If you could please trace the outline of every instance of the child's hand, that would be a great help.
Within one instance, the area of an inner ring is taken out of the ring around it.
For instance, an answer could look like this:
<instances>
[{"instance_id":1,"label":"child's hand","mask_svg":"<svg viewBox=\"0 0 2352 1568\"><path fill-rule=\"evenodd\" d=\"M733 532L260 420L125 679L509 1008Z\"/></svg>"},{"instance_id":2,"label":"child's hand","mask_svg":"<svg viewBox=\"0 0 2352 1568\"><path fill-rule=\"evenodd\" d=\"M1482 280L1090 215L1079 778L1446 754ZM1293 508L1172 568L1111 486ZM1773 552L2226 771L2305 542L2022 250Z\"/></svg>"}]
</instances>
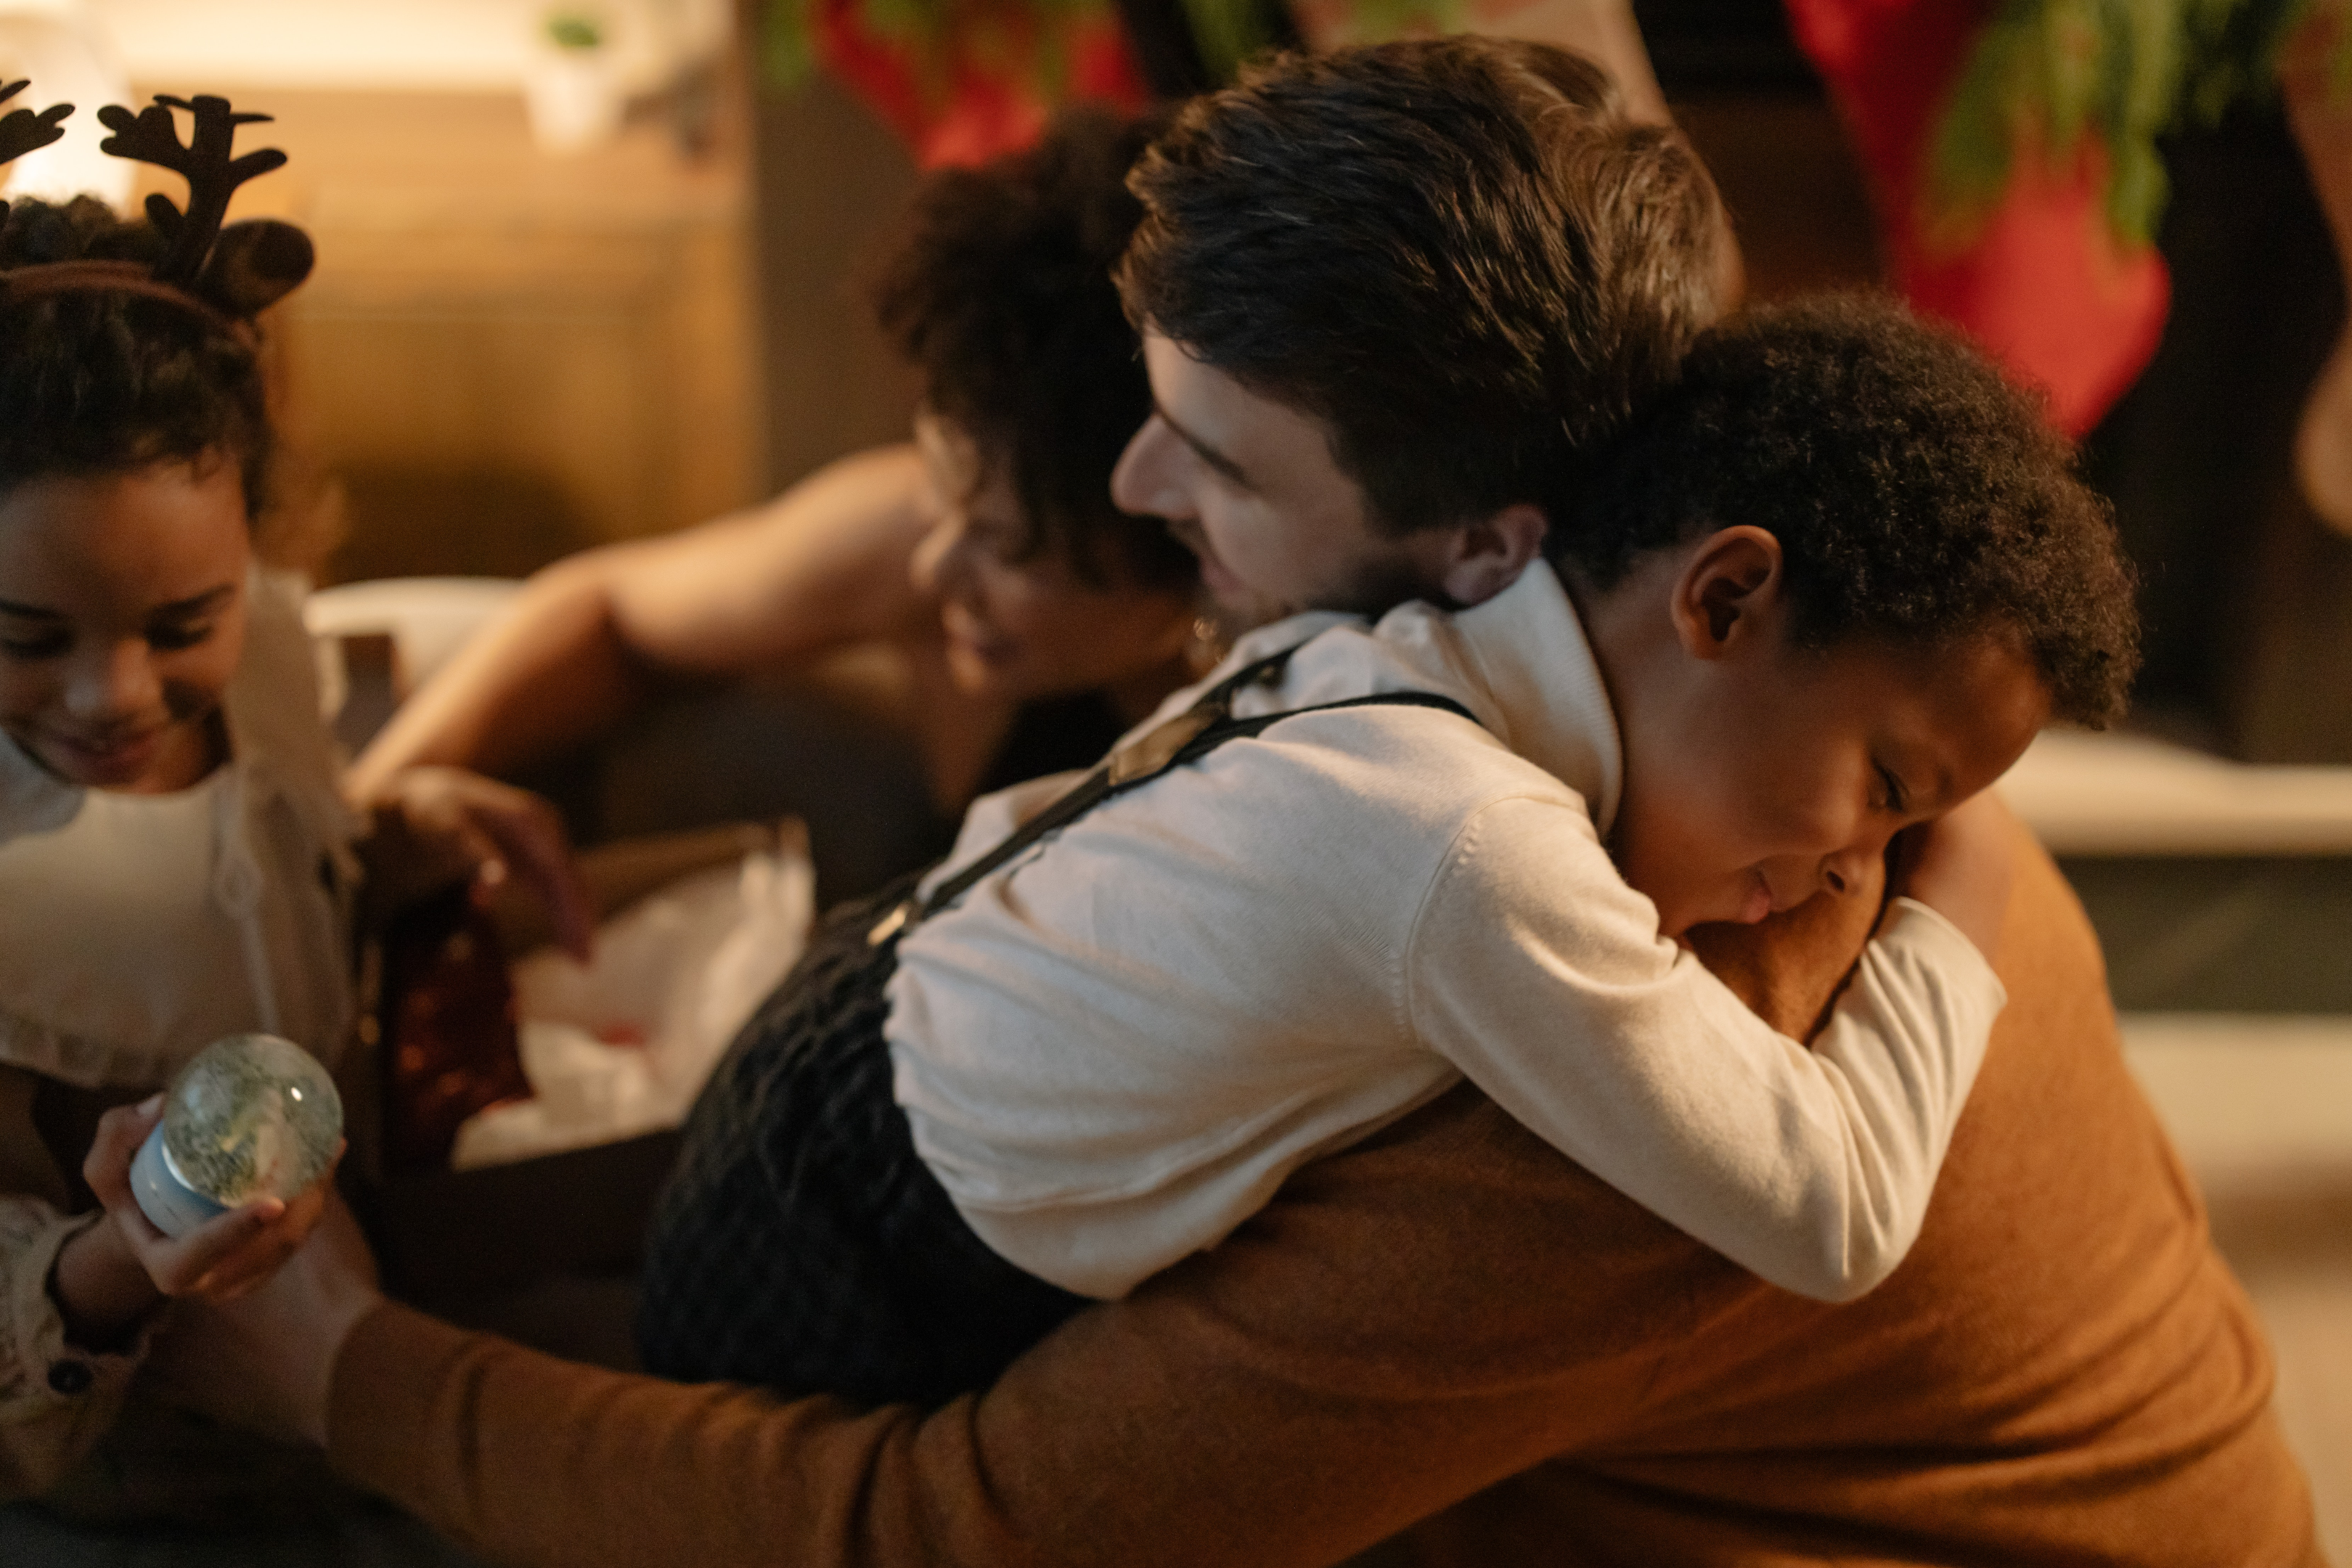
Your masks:
<instances>
[{"instance_id":1,"label":"child's hand","mask_svg":"<svg viewBox=\"0 0 2352 1568\"><path fill-rule=\"evenodd\" d=\"M1933 908L1969 937L1989 962L1994 958L2010 894L2017 830L2014 818L1994 791L1985 790L1935 819L1906 833L1897 869L1895 891Z\"/></svg>"},{"instance_id":2,"label":"child's hand","mask_svg":"<svg viewBox=\"0 0 2352 1568\"><path fill-rule=\"evenodd\" d=\"M532 887L546 902L558 941L572 955L585 961L590 953L594 921L592 903L578 874L560 815L545 798L465 770L439 765L416 765L394 773L363 805L374 826L363 849L374 898L391 909L464 879L494 887L512 875Z\"/></svg>"},{"instance_id":3,"label":"child's hand","mask_svg":"<svg viewBox=\"0 0 2352 1568\"><path fill-rule=\"evenodd\" d=\"M59 1257L55 1278L56 1298L78 1342L99 1349L116 1341L162 1298L226 1302L258 1286L302 1245L323 1208L334 1175L333 1163L312 1186L289 1203L267 1197L215 1217L181 1238L167 1237L140 1211L129 1184L131 1161L162 1114L161 1095L139 1104L110 1110L100 1121L82 1173L107 1212L107 1219L75 1238Z\"/></svg>"}]
</instances>

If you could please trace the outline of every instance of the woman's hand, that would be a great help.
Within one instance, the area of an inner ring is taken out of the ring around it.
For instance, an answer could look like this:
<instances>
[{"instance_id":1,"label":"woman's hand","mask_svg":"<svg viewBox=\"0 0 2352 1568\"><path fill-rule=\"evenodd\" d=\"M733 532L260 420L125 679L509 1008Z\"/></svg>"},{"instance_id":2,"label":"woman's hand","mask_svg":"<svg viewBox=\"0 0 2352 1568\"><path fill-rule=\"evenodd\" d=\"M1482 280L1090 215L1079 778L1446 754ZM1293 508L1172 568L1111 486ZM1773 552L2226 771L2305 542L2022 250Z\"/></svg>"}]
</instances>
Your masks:
<instances>
[{"instance_id":1,"label":"woman's hand","mask_svg":"<svg viewBox=\"0 0 2352 1568\"><path fill-rule=\"evenodd\" d=\"M557 939L565 951L584 962L590 954L594 920L592 902L578 873L560 815L545 798L457 767L419 765L399 770L360 804L373 826L362 847L373 900L385 911L467 879L492 888L513 876L537 891L549 910Z\"/></svg>"},{"instance_id":2,"label":"woman's hand","mask_svg":"<svg viewBox=\"0 0 2352 1568\"><path fill-rule=\"evenodd\" d=\"M177 1239L162 1234L138 1207L129 1182L131 1161L163 1113L160 1094L136 1105L113 1109L101 1117L82 1173L107 1213L103 1221L75 1237L59 1254L52 1290L74 1342L90 1349L111 1349L163 1298L217 1302L230 1300L256 1288L299 1248L319 1219L332 1184L334 1162L312 1186L289 1202L268 1196L219 1215Z\"/></svg>"},{"instance_id":3,"label":"woman's hand","mask_svg":"<svg viewBox=\"0 0 2352 1568\"><path fill-rule=\"evenodd\" d=\"M372 1253L339 1194L329 1198L314 1235L273 1277L229 1305L203 1304L177 1312L148 1370L173 1400L228 1423L274 1435L299 1436L324 1446L334 1364L349 1331L383 1300Z\"/></svg>"},{"instance_id":4,"label":"woman's hand","mask_svg":"<svg viewBox=\"0 0 2352 1568\"><path fill-rule=\"evenodd\" d=\"M1994 791L1988 789L1907 834L1899 861L1895 891L1933 908L1966 934L1989 962L1993 961L2010 896L2018 828L2014 817Z\"/></svg>"}]
</instances>

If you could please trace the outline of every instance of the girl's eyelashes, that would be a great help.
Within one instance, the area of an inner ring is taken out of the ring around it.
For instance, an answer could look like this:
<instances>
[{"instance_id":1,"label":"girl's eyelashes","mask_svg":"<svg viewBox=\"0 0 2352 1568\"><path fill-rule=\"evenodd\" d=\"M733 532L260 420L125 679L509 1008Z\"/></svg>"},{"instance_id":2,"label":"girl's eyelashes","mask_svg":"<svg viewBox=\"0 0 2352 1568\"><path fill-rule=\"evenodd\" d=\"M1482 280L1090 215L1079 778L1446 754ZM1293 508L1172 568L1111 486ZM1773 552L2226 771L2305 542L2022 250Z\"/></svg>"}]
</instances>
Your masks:
<instances>
[{"instance_id":1,"label":"girl's eyelashes","mask_svg":"<svg viewBox=\"0 0 2352 1568\"><path fill-rule=\"evenodd\" d=\"M44 659L62 656L71 646L71 634L61 627L29 633L0 632L0 653L18 659Z\"/></svg>"},{"instance_id":2,"label":"girl's eyelashes","mask_svg":"<svg viewBox=\"0 0 2352 1568\"><path fill-rule=\"evenodd\" d=\"M165 623L150 628L146 639L152 649L161 652L179 651L197 646L209 639L215 631L214 624L209 620L191 623Z\"/></svg>"},{"instance_id":3,"label":"girl's eyelashes","mask_svg":"<svg viewBox=\"0 0 2352 1568\"><path fill-rule=\"evenodd\" d=\"M26 634L0 632L0 655L26 661L60 658L72 648L74 638L70 630L61 627ZM199 646L212 638L216 627L211 619L192 623L164 623L150 628L144 640L156 652L178 652Z\"/></svg>"},{"instance_id":4,"label":"girl's eyelashes","mask_svg":"<svg viewBox=\"0 0 2352 1568\"><path fill-rule=\"evenodd\" d=\"M967 521L968 536L978 549L993 560L1007 564L1018 564L1028 556L1027 539L1022 528L1013 521L992 517L973 517Z\"/></svg>"}]
</instances>

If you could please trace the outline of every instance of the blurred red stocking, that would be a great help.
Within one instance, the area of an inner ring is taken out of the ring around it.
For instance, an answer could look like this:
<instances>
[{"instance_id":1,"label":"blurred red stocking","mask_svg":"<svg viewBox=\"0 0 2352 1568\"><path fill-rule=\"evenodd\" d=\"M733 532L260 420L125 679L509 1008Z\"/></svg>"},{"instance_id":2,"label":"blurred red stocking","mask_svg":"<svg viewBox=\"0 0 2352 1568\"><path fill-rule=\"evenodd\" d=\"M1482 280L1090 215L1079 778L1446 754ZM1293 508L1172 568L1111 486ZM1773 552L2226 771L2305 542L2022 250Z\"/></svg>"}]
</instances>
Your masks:
<instances>
[{"instance_id":1,"label":"blurred red stocking","mask_svg":"<svg viewBox=\"0 0 2352 1568\"><path fill-rule=\"evenodd\" d=\"M878 28L855 0L822 0L814 9L813 50L819 64L852 88L909 145L922 168L976 163L1027 145L1039 134L1055 103L1076 100L1099 101L1130 112L1146 107L1150 98L1114 10L1043 7L1027 0L950 0L937 31L898 33Z\"/></svg>"},{"instance_id":2,"label":"blurred red stocking","mask_svg":"<svg viewBox=\"0 0 2352 1568\"><path fill-rule=\"evenodd\" d=\"M2168 275L2154 248L2120 240L2106 211L2109 168L2105 146L2095 131L2082 135L2074 153L2057 163L2021 146L1990 210L1960 217L1937 209L1928 173L1934 138L1980 32L1992 15L1990 0L1787 0L1795 35L1831 89L1864 169L1880 217L1895 282L1915 308L1961 327L2021 378L2048 390L2053 421L2075 437L2092 427L2146 366L2160 338L2169 296Z\"/></svg>"}]
</instances>

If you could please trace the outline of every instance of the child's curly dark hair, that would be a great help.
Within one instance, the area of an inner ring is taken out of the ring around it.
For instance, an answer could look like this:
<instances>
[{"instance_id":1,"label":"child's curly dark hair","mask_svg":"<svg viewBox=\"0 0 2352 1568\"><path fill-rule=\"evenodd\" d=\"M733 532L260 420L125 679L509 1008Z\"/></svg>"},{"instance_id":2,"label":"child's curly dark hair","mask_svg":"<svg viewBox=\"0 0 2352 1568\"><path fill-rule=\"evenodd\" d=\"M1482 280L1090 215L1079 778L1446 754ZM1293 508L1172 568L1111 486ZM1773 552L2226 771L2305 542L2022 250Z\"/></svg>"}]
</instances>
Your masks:
<instances>
[{"instance_id":1,"label":"child's curly dark hair","mask_svg":"<svg viewBox=\"0 0 2352 1568\"><path fill-rule=\"evenodd\" d=\"M1124 179L1159 123L1080 110L1059 115L1036 146L976 169L942 170L927 178L875 289L878 319L901 352L922 374L928 407L971 437L986 459L1005 463L1030 531L1025 553L1058 552L1085 579L1100 584L1113 564L1147 585L1182 584L1196 574L1195 559L1157 521L1121 514L1108 498L1108 477L1126 444L1151 411L1137 340L1109 275L1141 216Z\"/></svg>"},{"instance_id":2,"label":"child's curly dark hair","mask_svg":"<svg viewBox=\"0 0 2352 1568\"><path fill-rule=\"evenodd\" d=\"M1547 546L1554 559L1603 591L1622 579L1642 555L1723 527L1749 523L1772 532L1783 549L1794 643L1816 649L1864 638L1933 649L1987 634L2013 637L2051 687L2053 719L2100 728L2122 713L2138 659L2134 574L2121 554L2107 504L2077 478L2071 454L2036 405L1974 347L1882 299L1839 296L1755 310L1701 336L1677 378L1621 441L1587 468L1574 525L1555 530Z\"/></svg>"},{"instance_id":3,"label":"child's curly dark hair","mask_svg":"<svg viewBox=\"0 0 2352 1568\"><path fill-rule=\"evenodd\" d=\"M15 300L0 289L0 494L39 477L133 471L161 462L226 458L238 465L248 517L257 520L267 509L273 440L256 346L224 322L165 300L126 292L74 289ZM84 195L60 206L30 198L13 200L0 232L0 268L86 259L155 262L163 240L145 221L126 222L98 200Z\"/></svg>"}]
</instances>

